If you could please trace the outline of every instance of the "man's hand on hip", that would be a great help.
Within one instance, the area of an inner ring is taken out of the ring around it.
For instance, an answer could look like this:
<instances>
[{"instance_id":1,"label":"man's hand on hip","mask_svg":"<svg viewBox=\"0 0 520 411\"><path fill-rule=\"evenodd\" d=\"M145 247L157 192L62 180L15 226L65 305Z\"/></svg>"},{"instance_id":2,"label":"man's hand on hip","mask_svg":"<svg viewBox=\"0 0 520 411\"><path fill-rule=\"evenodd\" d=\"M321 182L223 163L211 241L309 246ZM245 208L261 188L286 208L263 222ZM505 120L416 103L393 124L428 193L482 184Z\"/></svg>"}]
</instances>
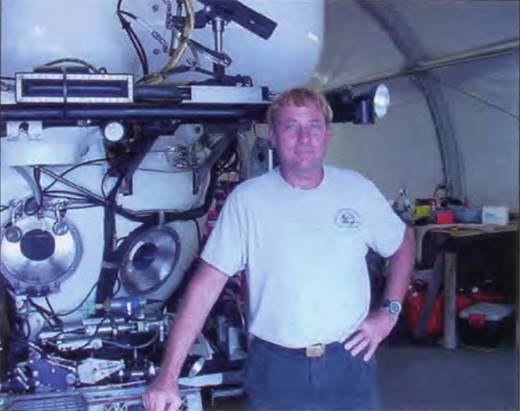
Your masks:
<instances>
[{"instance_id":1,"label":"man's hand on hip","mask_svg":"<svg viewBox=\"0 0 520 411\"><path fill-rule=\"evenodd\" d=\"M359 325L353 333L348 336L347 341L343 347L350 352L354 357L364 350L367 350L362 360L367 361L372 357L380 343L387 337L397 322L398 316L390 314L387 309L381 309L368 315L366 319Z\"/></svg>"}]
</instances>

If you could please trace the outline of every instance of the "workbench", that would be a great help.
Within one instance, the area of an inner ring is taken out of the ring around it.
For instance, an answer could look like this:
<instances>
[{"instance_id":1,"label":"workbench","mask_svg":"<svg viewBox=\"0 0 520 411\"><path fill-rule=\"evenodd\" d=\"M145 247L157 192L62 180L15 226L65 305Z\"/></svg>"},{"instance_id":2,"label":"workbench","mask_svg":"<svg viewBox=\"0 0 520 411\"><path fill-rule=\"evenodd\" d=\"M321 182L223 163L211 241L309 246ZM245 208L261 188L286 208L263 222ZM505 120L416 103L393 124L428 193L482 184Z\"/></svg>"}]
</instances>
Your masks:
<instances>
[{"instance_id":1,"label":"workbench","mask_svg":"<svg viewBox=\"0 0 520 411\"><path fill-rule=\"evenodd\" d=\"M434 275L441 275L444 288L444 314L443 347L447 349L453 349L457 347L457 309L456 305L458 272L457 271L457 260L461 251L480 243L508 239L518 248L518 220L503 225L491 224L433 224L414 227L416 242L416 263L420 263L423 257L424 240L427 233L436 246L437 258L442 258L442 264L440 270L433 270Z\"/></svg>"}]
</instances>

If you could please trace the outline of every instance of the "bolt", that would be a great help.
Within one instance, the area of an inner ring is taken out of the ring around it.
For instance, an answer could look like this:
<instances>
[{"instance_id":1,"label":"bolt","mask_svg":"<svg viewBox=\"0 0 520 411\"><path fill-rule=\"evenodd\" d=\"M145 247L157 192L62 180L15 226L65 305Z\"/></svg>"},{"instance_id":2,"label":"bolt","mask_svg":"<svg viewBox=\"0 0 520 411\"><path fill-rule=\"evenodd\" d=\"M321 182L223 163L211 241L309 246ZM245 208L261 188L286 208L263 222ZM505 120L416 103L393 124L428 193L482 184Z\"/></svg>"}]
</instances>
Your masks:
<instances>
[{"instance_id":1,"label":"bolt","mask_svg":"<svg viewBox=\"0 0 520 411\"><path fill-rule=\"evenodd\" d=\"M6 240L12 243L16 243L20 241L22 237L22 232L19 228L15 226L10 226L12 227L7 228L5 234Z\"/></svg>"},{"instance_id":2,"label":"bolt","mask_svg":"<svg viewBox=\"0 0 520 411\"><path fill-rule=\"evenodd\" d=\"M69 230L68 224L62 221L58 221L60 222L55 222L53 225L53 232L58 236L65 235Z\"/></svg>"},{"instance_id":3,"label":"bolt","mask_svg":"<svg viewBox=\"0 0 520 411\"><path fill-rule=\"evenodd\" d=\"M160 52L160 50L156 48L153 50L153 54L158 55Z\"/></svg>"},{"instance_id":4,"label":"bolt","mask_svg":"<svg viewBox=\"0 0 520 411\"><path fill-rule=\"evenodd\" d=\"M73 385L76 383L76 376L74 374L70 373L68 374L67 374L65 379L66 379L67 384L72 386Z\"/></svg>"},{"instance_id":5,"label":"bolt","mask_svg":"<svg viewBox=\"0 0 520 411\"><path fill-rule=\"evenodd\" d=\"M155 4L152 6L152 10L155 12L157 12L159 10L159 6L156 4Z\"/></svg>"}]
</instances>

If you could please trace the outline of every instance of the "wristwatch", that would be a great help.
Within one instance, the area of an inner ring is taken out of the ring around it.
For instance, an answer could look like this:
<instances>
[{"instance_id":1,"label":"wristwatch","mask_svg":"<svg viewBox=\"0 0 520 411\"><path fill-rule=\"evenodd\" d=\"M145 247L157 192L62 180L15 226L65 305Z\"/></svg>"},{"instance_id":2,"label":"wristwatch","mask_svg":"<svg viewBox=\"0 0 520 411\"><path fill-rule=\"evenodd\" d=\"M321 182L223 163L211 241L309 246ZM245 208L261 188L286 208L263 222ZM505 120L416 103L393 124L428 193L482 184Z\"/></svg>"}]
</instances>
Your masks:
<instances>
[{"instance_id":1,"label":"wristwatch","mask_svg":"<svg viewBox=\"0 0 520 411\"><path fill-rule=\"evenodd\" d=\"M389 299L382 301L381 308L387 308L390 314L395 316L399 315L402 310L402 305L399 301L395 300L387 300Z\"/></svg>"}]
</instances>

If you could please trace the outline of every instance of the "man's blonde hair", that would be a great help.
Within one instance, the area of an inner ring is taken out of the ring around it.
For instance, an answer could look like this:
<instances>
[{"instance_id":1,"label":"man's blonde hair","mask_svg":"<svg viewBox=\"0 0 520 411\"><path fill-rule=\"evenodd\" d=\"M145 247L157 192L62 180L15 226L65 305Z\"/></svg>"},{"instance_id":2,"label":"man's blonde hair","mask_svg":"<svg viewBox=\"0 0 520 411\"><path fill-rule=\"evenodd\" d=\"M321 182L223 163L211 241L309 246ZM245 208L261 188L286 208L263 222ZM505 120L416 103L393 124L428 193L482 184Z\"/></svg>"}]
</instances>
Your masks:
<instances>
[{"instance_id":1,"label":"man's blonde hair","mask_svg":"<svg viewBox=\"0 0 520 411\"><path fill-rule=\"evenodd\" d=\"M308 88L301 87L291 89L284 92L273 101L267 111L267 122L275 128L276 128L276 123L280 110L285 107L290 105L294 105L299 107L313 104L320 108L323 114L326 124L329 125L332 121L333 117L333 113L331 108L325 97L322 93L316 91Z\"/></svg>"}]
</instances>

